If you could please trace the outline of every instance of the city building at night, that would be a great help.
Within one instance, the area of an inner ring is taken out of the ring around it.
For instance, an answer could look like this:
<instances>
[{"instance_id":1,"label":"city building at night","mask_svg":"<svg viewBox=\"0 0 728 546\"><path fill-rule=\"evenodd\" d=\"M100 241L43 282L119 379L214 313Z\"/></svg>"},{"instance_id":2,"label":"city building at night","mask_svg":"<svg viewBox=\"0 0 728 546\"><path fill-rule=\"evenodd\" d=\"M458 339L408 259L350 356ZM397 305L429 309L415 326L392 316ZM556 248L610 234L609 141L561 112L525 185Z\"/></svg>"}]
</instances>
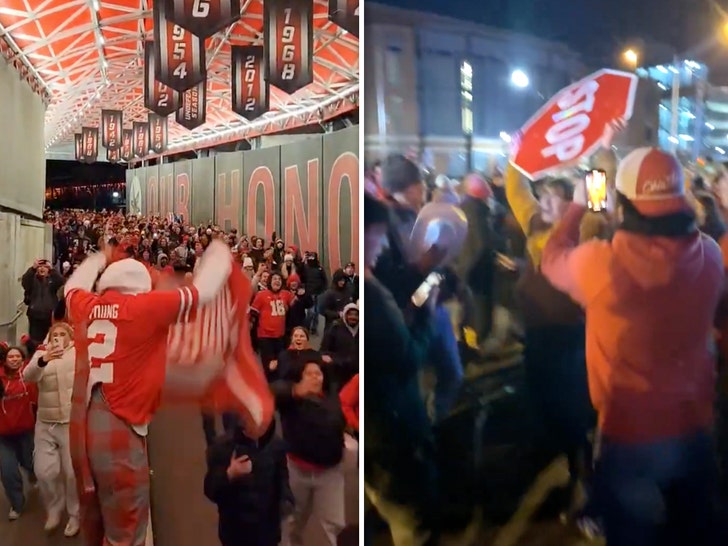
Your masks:
<instances>
[{"instance_id":1,"label":"city building at night","mask_svg":"<svg viewBox=\"0 0 728 546\"><path fill-rule=\"evenodd\" d=\"M393 152L420 151L424 162L437 171L452 176L461 176L470 169L489 170L496 164L503 164L510 135L517 130L557 91L583 76L587 73L577 53L561 44L451 18L367 3L365 54L367 61L365 108L366 153L368 162Z\"/></svg>"},{"instance_id":2,"label":"city building at night","mask_svg":"<svg viewBox=\"0 0 728 546\"><path fill-rule=\"evenodd\" d=\"M724 157L728 151L728 87L720 87L709 84L709 67L694 60L680 60L676 62L637 69L637 73L641 78L654 82L658 89L659 96L657 105L659 117L658 143L661 148L675 150L682 158L689 160L712 158L722 162L728 158ZM673 113L674 108L677 112L676 123ZM677 92L672 92L676 86Z\"/></svg>"}]
</instances>

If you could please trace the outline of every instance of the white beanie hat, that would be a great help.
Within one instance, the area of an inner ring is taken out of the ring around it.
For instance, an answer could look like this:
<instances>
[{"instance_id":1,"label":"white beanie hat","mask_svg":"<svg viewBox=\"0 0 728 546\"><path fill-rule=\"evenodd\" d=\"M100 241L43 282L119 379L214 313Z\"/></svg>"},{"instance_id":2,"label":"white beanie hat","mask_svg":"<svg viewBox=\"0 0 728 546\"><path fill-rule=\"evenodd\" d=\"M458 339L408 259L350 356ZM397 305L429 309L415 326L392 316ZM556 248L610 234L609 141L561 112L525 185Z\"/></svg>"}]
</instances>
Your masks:
<instances>
[{"instance_id":1,"label":"white beanie hat","mask_svg":"<svg viewBox=\"0 0 728 546\"><path fill-rule=\"evenodd\" d=\"M243 261L243 268L250 267L254 267L254 263L252 259L249 257L245 257Z\"/></svg>"},{"instance_id":2,"label":"white beanie hat","mask_svg":"<svg viewBox=\"0 0 728 546\"><path fill-rule=\"evenodd\" d=\"M103 292L107 290L114 290L126 294L137 294L150 292L152 288L152 284L151 277L147 269L144 265L132 258L127 258L113 263L106 268L99 279L97 287L99 292Z\"/></svg>"}]
</instances>

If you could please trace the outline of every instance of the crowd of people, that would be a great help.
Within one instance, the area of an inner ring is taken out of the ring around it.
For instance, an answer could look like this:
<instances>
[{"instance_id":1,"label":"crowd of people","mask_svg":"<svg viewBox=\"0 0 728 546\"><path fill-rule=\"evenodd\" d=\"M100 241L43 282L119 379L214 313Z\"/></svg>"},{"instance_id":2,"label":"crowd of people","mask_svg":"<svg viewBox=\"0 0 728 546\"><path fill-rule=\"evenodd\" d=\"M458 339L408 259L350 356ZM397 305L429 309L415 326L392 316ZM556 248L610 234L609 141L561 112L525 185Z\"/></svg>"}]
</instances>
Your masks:
<instances>
[{"instance_id":1,"label":"crowd of people","mask_svg":"<svg viewBox=\"0 0 728 546\"><path fill-rule=\"evenodd\" d=\"M252 297L244 303L250 320L250 339L274 395L281 426L277 431L275 419L263 435L251 433L236 413L222 414L223 431L217 430L217 415L204 410L201 431L208 445L204 495L219 508L219 538L223 546L288 544L303 546L303 530L312 516L318 519L331 546L345 528L345 476L342 462L358 440L359 282L354 263L344 264L329 277L315 249L302 251L273 234L269 241L210 224L191 226L179 218L142 217L107 211L64 210L46 212L46 221L53 224L53 256L37 259L22 278L29 328L21 346L4 345L0 378L0 466L5 494L11 506L9 518L16 521L23 513L27 491L20 469L30 483L38 485L46 512L46 531L53 532L65 520L65 535L71 537L82 531L91 544L144 544L149 504L149 479L145 448L146 429L157 408L163 384L168 328L181 320L195 321L195 309L214 299L225 282L227 259L249 279ZM79 508L79 474L73 408L80 396L84 408L86 453L96 489L95 514ZM76 351L91 358L92 369L85 369Z\"/></svg>"},{"instance_id":2,"label":"crowd of people","mask_svg":"<svg viewBox=\"0 0 728 546\"><path fill-rule=\"evenodd\" d=\"M457 544L467 544L477 520L476 508L470 524L449 528L444 519L443 475L452 455L438 440L437 427L468 386L463 380L463 368L498 357L506 348L521 347L535 440L566 456L570 475L561 517L591 539L605 535L608 546L674 544L714 545L726 540L719 520L728 481L725 446L725 389L723 361L728 358L725 277L728 265L727 206L720 191L728 177L720 171L684 167L675 156L653 148L637 149L620 160L609 147L588 158L589 168L605 171L608 191L607 208L597 213L589 209L584 170L570 169L559 175L531 182L512 165L488 178L475 172L459 181L426 175L413 158L394 154L368 169L364 210L364 306L370 319L366 324L365 489L370 505L388 525L394 544L438 544L441 538L455 533ZM455 207L468 221L462 250L452 256L435 235L425 253L413 236L417 219L436 210L442 216L437 234L454 230L446 211ZM425 305L414 298L434 273L439 272ZM421 376L426 369L434 370L437 382L433 393L422 388ZM434 394L437 412L429 411L429 401Z\"/></svg>"}]
</instances>

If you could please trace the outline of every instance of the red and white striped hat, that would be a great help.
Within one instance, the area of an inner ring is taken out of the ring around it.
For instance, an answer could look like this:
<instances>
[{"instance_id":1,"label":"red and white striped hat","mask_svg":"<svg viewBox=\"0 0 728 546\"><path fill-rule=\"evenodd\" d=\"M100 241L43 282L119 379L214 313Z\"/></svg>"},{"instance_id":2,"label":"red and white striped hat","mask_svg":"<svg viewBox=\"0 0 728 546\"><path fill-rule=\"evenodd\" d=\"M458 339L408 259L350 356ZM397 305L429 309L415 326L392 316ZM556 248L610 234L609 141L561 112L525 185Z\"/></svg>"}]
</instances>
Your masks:
<instances>
[{"instance_id":1,"label":"red and white striped hat","mask_svg":"<svg viewBox=\"0 0 728 546\"><path fill-rule=\"evenodd\" d=\"M653 147L645 147L633 151L620 162L616 177L616 189L628 199L642 215L651 217L667 215L678 212L691 210L685 195L685 189L683 169L678 159L673 155Z\"/></svg>"}]
</instances>

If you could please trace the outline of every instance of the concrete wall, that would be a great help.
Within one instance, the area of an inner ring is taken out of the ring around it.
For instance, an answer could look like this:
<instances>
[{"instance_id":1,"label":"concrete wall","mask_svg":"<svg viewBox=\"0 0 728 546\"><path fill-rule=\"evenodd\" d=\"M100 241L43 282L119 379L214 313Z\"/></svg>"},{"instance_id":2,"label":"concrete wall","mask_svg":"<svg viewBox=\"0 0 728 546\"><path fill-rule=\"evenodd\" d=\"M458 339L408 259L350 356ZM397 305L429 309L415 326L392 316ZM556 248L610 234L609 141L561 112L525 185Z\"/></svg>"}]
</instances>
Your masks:
<instances>
[{"instance_id":1,"label":"concrete wall","mask_svg":"<svg viewBox=\"0 0 728 546\"><path fill-rule=\"evenodd\" d=\"M37 218L41 218L45 196L45 156L44 127L45 107L40 97L33 92L25 81L21 80L15 70L4 62L0 61L0 206Z\"/></svg>"},{"instance_id":2,"label":"concrete wall","mask_svg":"<svg viewBox=\"0 0 728 546\"><path fill-rule=\"evenodd\" d=\"M38 257L52 258L52 226L38 221L23 219L18 214L8 213L0 213L0 243L5 250L3 258L0 262L0 340L16 343L21 335L28 332L24 306L22 306L23 294L20 278Z\"/></svg>"}]
</instances>

